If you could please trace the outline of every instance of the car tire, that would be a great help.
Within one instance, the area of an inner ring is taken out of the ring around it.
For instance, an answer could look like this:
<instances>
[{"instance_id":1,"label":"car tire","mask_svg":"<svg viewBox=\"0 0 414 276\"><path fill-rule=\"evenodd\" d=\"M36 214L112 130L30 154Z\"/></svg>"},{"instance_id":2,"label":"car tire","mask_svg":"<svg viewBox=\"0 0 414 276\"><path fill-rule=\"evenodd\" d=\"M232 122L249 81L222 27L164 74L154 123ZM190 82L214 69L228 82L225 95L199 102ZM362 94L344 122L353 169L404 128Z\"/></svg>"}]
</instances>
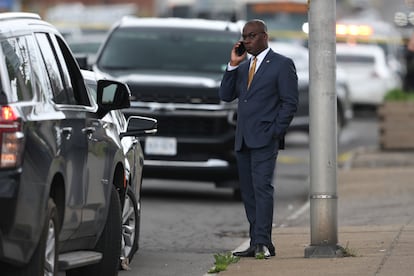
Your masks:
<instances>
[{"instance_id":1,"label":"car tire","mask_svg":"<svg viewBox=\"0 0 414 276\"><path fill-rule=\"evenodd\" d=\"M2 274L4 273L9 276L24 276L28 275L41 276L58 276L58 270L57 266L58 256L58 242L59 230L58 226L59 224L58 213L54 201L50 198L48 201L46 217L39 242L28 265L21 267L7 266L1 268Z\"/></svg>"},{"instance_id":2,"label":"car tire","mask_svg":"<svg viewBox=\"0 0 414 276\"><path fill-rule=\"evenodd\" d=\"M112 186L109 209L107 218L104 229L99 239L95 248L95 251L103 253L103 257L99 263L67 271L66 276L78 276L82 275L95 276L114 276L118 275L118 268L121 245L121 211L120 204L121 206L119 195L115 187Z\"/></svg>"},{"instance_id":3,"label":"car tire","mask_svg":"<svg viewBox=\"0 0 414 276\"><path fill-rule=\"evenodd\" d=\"M128 186L124 202L122 213L122 229L121 252L121 269L128 269L128 265L132 260L134 255L138 249L139 240L140 224L140 213L135 195L132 189Z\"/></svg>"}]
</instances>

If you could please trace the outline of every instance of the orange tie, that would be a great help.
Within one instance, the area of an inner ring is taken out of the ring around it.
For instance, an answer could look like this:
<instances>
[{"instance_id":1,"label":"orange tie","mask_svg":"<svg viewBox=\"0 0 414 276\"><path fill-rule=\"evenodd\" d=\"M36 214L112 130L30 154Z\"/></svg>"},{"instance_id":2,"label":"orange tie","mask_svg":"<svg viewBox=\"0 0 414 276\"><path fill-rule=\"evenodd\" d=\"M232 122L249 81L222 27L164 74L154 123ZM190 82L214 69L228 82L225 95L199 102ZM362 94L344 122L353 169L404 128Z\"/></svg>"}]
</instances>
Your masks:
<instances>
[{"instance_id":1,"label":"orange tie","mask_svg":"<svg viewBox=\"0 0 414 276\"><path fill-rule=\"evenodd\" d=\"M247 87L249 88L252 81L253 77L255 73L257 59L256 55L253 59L253 62L249 70L248 79L248 83Z\"/></svg>"}]
</instances>

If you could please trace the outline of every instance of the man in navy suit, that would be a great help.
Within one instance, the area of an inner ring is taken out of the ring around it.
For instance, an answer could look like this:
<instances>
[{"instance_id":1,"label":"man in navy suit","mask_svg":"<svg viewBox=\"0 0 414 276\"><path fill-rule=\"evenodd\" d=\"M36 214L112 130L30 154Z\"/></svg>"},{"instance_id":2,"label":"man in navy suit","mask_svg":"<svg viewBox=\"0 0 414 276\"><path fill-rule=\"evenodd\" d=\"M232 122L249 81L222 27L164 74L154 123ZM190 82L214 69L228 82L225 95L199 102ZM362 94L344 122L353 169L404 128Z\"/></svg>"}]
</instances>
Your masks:
<instances>
[{"instance_id":1,"label":"man in navy suit","mask_svg":"<svg viewBox=\"0 0 414 276\"><path fill-rule=\"evenodd\" d=\"M238 98L238 107L235 145L239 174L241 194L250 228L250 247L243 251L232 253L236 256L244 257L269 258L276 255L275 248L271 239L274 203L274 195L273 178L278 150L284 147L284 137L297 109L298 101L298 84L295 66L292 60L275 52L268 47L268 37L266 24L260 20L251 20L244 25L242 34L243 42L246 50L252 57L246 61L246 51L241 55L236 54L241 42L237 42L232 49L230 61L224 74L219 92L220 98L224 101L232 101ZM248 76L252 75L251 81Z\"/></svg>"}]
</instances>

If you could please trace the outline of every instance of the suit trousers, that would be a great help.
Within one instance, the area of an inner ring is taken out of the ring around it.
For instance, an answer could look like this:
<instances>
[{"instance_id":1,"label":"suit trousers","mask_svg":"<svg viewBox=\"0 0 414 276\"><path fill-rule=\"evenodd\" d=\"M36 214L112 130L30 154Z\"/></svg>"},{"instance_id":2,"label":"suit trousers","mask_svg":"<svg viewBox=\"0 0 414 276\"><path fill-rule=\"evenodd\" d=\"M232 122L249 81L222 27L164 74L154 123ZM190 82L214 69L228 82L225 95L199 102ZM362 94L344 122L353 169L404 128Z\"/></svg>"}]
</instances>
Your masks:
<instances>
[{"instance_id":1,"label":"suit trousers","mask_svg":"<svg viewBox=\"0 0 414 276\"><path fill-rule=\"evenodd\" d=\"M250 225L250 245L263 244L271 247L273 246L271 238L274 206L274 192L273 179L278 152L279 144L279 140L274 139L267 146L259 148L249 148L243 143L242 149L236 153L239 174L240 188L241 194L245 209L247 218Z\"/></svg>"}]
</instances>

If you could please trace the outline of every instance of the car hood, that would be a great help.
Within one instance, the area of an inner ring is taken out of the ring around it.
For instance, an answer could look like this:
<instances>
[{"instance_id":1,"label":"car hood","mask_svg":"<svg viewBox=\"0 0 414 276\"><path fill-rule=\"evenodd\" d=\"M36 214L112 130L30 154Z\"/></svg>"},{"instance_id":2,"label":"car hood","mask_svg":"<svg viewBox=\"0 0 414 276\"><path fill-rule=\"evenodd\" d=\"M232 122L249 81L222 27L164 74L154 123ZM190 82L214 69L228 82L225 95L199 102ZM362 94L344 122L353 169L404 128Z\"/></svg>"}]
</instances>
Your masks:
<instances>
[{"instance_id":1,"label":"car hood","mask_svg":"<svg viewBox=\"0 0 414 276\"><path fill-rule=\"evenodd\" d=\"M185 85L191 86L208 87L218 87L220 83L223 73L209 73L187 72L168 71L146 70L134 71L126 70L124 71L107 71L106 73L102 73L114 78L120 81L128 83L140 83L144 84L180 86Z\"/></svg>"},{"instance_id":2,"label":"car hood","mask_svg":"<svg viewBox=\"0 0 414 276\"><path fill-rule=\"evenodd\" d=\"M223 73L176 72L156 71L116 71L108 72L102 74L104 78L114 78L119 81L127 83L131 91L131 101L177 103L192 103L217 104L221 101L218 96L218 91Z\"/></svg>"}]
</instances>

